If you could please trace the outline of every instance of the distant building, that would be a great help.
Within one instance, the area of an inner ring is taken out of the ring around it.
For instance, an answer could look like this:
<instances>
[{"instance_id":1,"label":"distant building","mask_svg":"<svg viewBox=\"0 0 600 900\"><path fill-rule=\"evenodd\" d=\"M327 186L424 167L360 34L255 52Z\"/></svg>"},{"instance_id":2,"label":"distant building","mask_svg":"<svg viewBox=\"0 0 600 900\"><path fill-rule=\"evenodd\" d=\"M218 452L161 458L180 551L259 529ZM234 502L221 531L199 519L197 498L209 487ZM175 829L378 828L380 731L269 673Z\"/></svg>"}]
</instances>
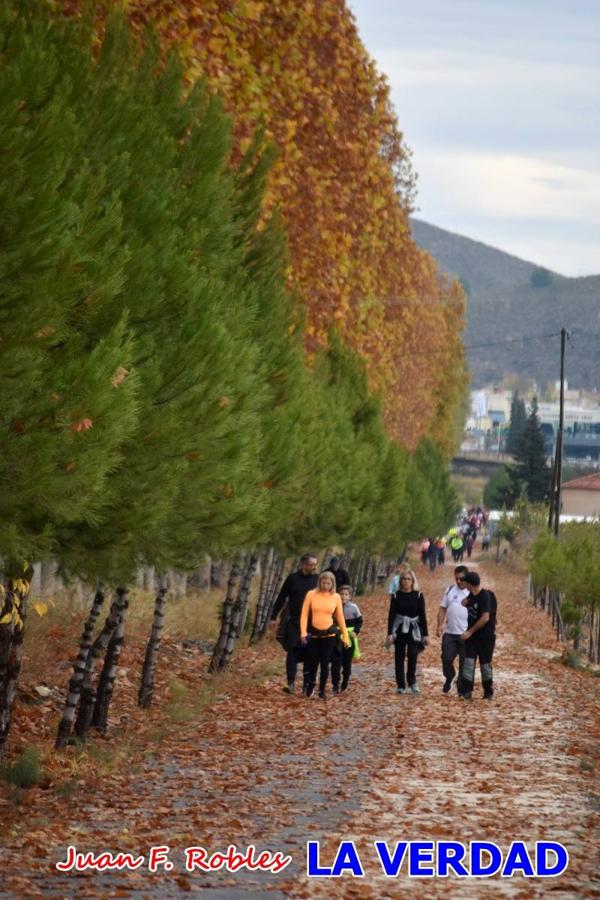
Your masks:
<instances>
[{"instance_id":1,"label":"distant building","mask_svg":"<svg viewBox=\"0 0 600 900\"><path fill-rule=\"evenodd\" d=\"M600 518L600 473L593 474L574 479L563 484L561 489L562 505L562 513L568 515Z\"/></svg>"},{"instance_id":2,"label":"distant building","mask_svg":"<svg viewBox=\"0 0 600 900\"><path fill-rule=\"evenodd\" d=\"M564 418L564 436L563 443L564 455L565 459L595 462L600 461L600 407L569 406L565 403ZM546 438L549 455L554 455L559 422L559 403L540 403L538 410L541 426Z\"/></svg>"}]
</instances>

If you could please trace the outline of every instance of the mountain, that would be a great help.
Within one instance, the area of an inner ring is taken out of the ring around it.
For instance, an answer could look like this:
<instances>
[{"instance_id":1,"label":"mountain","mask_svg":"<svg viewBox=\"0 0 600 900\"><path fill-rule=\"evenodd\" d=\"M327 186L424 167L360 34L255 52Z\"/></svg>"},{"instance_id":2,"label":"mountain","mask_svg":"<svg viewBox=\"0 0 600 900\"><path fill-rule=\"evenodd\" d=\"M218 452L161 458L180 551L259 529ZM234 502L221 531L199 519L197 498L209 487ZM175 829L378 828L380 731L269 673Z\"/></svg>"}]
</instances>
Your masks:
<instances>
[{"instance_id":1,"label":"mountain","mask_svg":"<svg viewBox=\"0 0 600 900\"><path fill-rule=\"evenodd\" d=\"M473 386L478 387L500 379L509 372L533 378L540 387L559 378L559 337L502 344L498 342L559 332L563 326L573 333L568 342L566 357L566 377L571 387L600 389L600 275L572 278L561 275L482 243L445 230L413 218L410 223L416 243L433 256L442 270L461 281L467 295L467 323L465 345L473 348L468 354Z\"/></svg>"}]
</instances>

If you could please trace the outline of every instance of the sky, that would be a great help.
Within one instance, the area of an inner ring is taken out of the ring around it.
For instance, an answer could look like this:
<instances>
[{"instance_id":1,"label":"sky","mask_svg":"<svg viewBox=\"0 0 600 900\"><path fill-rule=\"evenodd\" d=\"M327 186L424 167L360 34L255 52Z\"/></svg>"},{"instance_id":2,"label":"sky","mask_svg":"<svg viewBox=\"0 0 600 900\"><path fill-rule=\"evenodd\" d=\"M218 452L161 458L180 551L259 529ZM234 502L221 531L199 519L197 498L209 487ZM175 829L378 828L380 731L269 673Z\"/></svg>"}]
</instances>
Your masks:
<instances>
[{"instance_id":1,"label":"sky","mask_svg":"<svg viewBox=\"0 0 600 900\"><path fill-rule=\"evenodd\" d=\"M392 100L405 141L413 152L413 164L418 175L417 218L483 242L560 273L573 276L600 274L600 0L348 0L366 48L390 82Z\"/></svg>"}]
</instances>

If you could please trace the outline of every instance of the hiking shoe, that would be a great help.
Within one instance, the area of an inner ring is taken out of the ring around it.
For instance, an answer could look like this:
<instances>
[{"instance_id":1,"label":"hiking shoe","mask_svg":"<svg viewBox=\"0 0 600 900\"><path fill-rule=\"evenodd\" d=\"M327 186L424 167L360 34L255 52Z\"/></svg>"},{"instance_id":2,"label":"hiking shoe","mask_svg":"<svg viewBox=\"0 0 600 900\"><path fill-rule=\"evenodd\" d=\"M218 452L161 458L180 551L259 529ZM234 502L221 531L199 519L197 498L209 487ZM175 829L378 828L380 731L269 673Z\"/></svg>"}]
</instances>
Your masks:
<instances>
[{"instance_id":1,"label":"hiking shoe","mask_svg":"<svg viewBox=\"0 0 600 900\"><path fill-rule=\"evenodd\" d=\"M288 683L288 684L284 686L282 690L287 693L293 695L295 692L295 688L294 683Z\"/></svg>"},{"instance_id":2,"label":"hiking shoe","mask_svg":"<svg viewBox=\"0 0 600 900\"><path fill-rule=\"evenodd\" d=\"M326 700L326 692L323 690L319 690L318 695L319 699Z\"/></svg>"},{"instance_id":3,"label":"hiking shoe","mask_svg":"<svg viewBox=\"0 0 600 900\"><path fill-rule=\"evenodd\" d=\"M443 686L442 690L445 694L450 692L452 684L452 679L446 679Z\"/></svg>"},{"instance_id":4,"label":"hiking shoe","mask_svg":"<svg viewBox=\"0 0 600 900\"><path fill-rule=\"evenodd\" d=\"M347 690L348 686L347 682L346 684L343 683L340 688L341 692L343 692Z\"/></svg>"},{"instance_id":5,"label":"hiking shoe","mask_svg":"<svg viewBox=\"0 0 600 900\"><path fill-rule=\"evenodd\" d=\"M483 699L486 700L492 700L494 696L493 693L489 693L487 692L483 694Z\"/></svg>"},{"instance_id":6,"label":"hiking shoe","mask_svg":"<svg viewBox=\"0 0 600 900\"><path fill-rule=\"evenodd\" d=\"M420 689L417 684L413 684L410 689L411 690L413 694L418 694L420 693Z\"/></svg>"},{"instance_id":7,"label":"hiking shoe","mask_svg":"<svg viewBox=\"0 0 600 900\"><path fill-rule=\"evenodd\" d=\"M469 693L464 693L460 695L459 694L459 699L465 701L471 702L472 700L472 693L468 692Z\"/></svg>"},{"instance_id":8,"label":"hiking shoe","mask_svg":"<svg viewBox=\"0 0 600 900\"><path fill-rule=\"evenodd\" d=\"M405 694L409 693L409 692L408 688L404 687L405 688L398 688L397 687L396 692L400 694Z\"/></svg>"},{"instance_id":9,"label":"hiking shoe","mask_svg":"<svg viewBox=\"0 0 600 900\"><path fill-rule=\"evenodd\" d=\"M310 685L308 685L303 688L303 693L307 698L311 697L314 691L314 686Z\"/></svg>"}]
</instances>

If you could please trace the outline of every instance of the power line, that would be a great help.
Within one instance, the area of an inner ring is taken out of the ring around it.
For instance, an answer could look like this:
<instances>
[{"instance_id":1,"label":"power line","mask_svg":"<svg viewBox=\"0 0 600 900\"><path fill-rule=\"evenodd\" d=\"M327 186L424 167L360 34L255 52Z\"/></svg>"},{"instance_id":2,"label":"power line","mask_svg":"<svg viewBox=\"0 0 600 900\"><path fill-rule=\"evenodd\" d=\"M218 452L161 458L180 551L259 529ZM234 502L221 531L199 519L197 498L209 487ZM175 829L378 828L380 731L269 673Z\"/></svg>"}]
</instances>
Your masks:
<instances>
[{"instance_id":1,"label":"power line","mask_svg":"<svg viewBox=\"0 0 600 900\"><path fill-rule=\"evenodd\" d=\"M523 343L536 340L543 340L561 336L561 332L559 331L554 333L542 335L533 335L499 341L488 342L477 345L464 346L465 351L487 348L494 346L518 343ZM569 338L575 337L600 337L600 332L589 332L581 330L572 330L565 332Z\"/></svg>"},{"instance_id":2,"label":"power line","mask_svg":"<svg viewBox=\"0 0 600 900\"><path fill-rule=\"evenodd\" d=\"M561 332L550 333L552 334L526 336L518 338L509 339L500 341L488 342L477 345L464 346L465 351L507 344L520 343L542 339L542 340L560 336Z\"/></svg>"}]
</instances>

